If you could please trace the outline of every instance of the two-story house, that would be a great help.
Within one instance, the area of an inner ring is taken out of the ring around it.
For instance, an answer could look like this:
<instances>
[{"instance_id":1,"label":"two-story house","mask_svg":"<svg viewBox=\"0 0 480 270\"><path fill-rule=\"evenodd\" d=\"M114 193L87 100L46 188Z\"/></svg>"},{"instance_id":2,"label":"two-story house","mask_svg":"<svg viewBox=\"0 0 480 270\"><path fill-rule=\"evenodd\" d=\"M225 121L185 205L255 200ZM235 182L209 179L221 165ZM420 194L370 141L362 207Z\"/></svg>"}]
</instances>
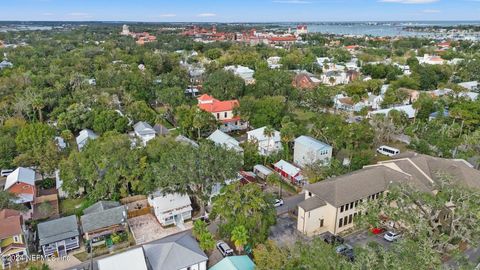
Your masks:
<instances>
[{"instance_id":1,"label":"two-story house","mask_svg":"<svg viewBox=\"0 0 480 270\"><path fill-rule=\"evenodd\" d=\"M19 204L23 204L29 209L23 215L25 219L30 219L33 214L33 206L35 201L36 191L35 182L36 176L35 171L29 168L19 167L18 168L9 175L8 175L5 183L4 190L17 196L15 203Z\"/></svg>"},{"instance_id":2,"label":"two-story house","mask_svg":"<svg viewBox=\"0 0 480 270\"><path fill-rule=\"evenodd\" d=\"M38 224L38 231L39 245L43 255L46 256L51 256L62 257L66 256L68 251L79 248L80 244L79 240L80 236L77 218L75 215L65 217L44 222Z\"/></svg>"},{"instance_id":3,"label":"two-story house","mask_svg":"<svg viewBox=\"0 0 480 270\"><path fill-rule=\"evenodd\" d=\"M150 206L154 209L154 213L161 225L164 226L175 225L180 227L183 226L184 221L191 219L192 215L192 210L191 201L189 196L176 193L172 194L166 194L159 191L148 196L148 202Z\"/></svg>"},{"instance_id":4,"label":"two-story house","mask_svg":"<svg viewBox=\"0 0 480 270\"><path fill-rule=\"evenodd\" d=\"M308 136L301 136L295 139L294 150L294 163L301 167L303 167L310 164L315 163L320 161L324 164L328 164L332 157L333 148L329 145Z\"/></svg>"},{"instance_id":5,"label":"two-story house","mask_svg":"<svg viewBox=\"0 0 480 270\"><path fill-rule=\"evenodd\" d=\"M247 140L252 142L256 142L258 145L258 150L261 155L267 156L282 150L283 148L281 141L281 135L279 131L274 130L272 135L266 136L265 131L266 127L263 127L247 132Z\"/></svg>"},{"instance_id":6,"label":"two-story house","mask_svg":"<svg viewBox=\"0 0 480 270\"><path fill-rule=\"evenodd\" d=\"M198 107L203 110L212 114L215 118L215 119L221 123L220 130L224 132L230 132L240 130L244 130L248 128L248 123L244 122L239 116L234 114L234 109L239 106L238 100L234 100L220 101L211 96L206 93L198 98Z\"/></svg>"},{"instance_id":7,"label":"two-story house","mask_svg":"<svg viewBox=\"0 0 480 270\"><path fill-rule=\"evenodd\" d=\"M375 165L367 166L360 170L314 184L308 185L304 188L305 194L305 200L298 204L298 212L297 229L304 234L313 235L329 232L333 234L338 234L354 227L355 221L359 215L363 215L361 204L370 200L375 200L387 192L391 184L408 183L423 192L435 192L435 185L439 180L439 175L445 173L452 176L454 180L469 187L480 188L480 171L473 168L470 164L463 160L438 158L414 153L405 153L392 160L380 162Z\"/></svg>"},{"instance_id":8,"label":"two-story house","mask_svg":"<svg viewBox=\"0 0 480 270\"><path fill-rule=\"evenodd\" d=\"M28 246L26 241L25 232L26 232L23 221L23 218L20 212L14 210L8 209L4 209L0 211L0 256L2 269L6 269L12 266L17 260L27 259L23 257L28 255Z\"/></svg>"}]
</instances>

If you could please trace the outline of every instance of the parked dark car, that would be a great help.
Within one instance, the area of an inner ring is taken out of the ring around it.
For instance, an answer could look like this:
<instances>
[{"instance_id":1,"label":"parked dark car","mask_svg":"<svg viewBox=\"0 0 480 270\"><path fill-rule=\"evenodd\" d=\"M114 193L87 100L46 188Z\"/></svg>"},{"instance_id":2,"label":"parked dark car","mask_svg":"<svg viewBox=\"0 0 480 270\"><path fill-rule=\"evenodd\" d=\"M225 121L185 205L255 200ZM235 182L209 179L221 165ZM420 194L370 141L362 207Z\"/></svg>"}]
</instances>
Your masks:
<instances>
[{"instance_id":1,"label":"parked dark car","mask_svg":"<svg viewBox=\"0 0 480 270\"><path fill-rule=\"evenodd\" d=\"M344 243L344 239L342 237L329 234L324 237L324 242L331 245L342 244Z\"/></svg>"}]
</instances>

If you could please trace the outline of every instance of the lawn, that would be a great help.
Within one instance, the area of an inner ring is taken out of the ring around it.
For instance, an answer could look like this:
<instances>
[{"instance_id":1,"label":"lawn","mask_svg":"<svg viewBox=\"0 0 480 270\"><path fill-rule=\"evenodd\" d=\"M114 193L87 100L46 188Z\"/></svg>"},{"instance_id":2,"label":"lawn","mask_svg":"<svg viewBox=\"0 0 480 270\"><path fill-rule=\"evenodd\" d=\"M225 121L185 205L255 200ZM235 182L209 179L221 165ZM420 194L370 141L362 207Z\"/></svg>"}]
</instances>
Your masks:
<instances>
[{"instance_id":1,"label":"lawn","mask_svg":"<svg viewBox=\"0 0 480 270\"><path fill-rule=\"evenodd\" d=\"M83 210L87 207L86 202L87 202L85 198L79 198L75 199L64 199L60 201L60 213L62 216L77 215L81 215Z\"/></svg>"}]
</instances>

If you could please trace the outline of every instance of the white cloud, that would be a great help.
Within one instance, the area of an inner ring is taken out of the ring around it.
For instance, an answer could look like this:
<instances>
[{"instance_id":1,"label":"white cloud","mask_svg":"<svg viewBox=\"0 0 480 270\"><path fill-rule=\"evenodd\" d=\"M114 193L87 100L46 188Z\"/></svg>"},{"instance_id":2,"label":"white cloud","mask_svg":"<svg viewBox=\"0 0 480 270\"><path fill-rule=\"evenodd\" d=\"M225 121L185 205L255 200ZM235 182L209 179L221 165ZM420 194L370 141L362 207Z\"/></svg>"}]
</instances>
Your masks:
<instances>
[{"instance_id":1,"label":"white cloud","mask_svg":"<svg viewBox=\"0 0 480 270\"><path fill-rule=\"evenodd\" d=\"M379 2L391 3L408 4L425 4L437 2L440 0L379 0Z\"/></svg>"},{"instance_id":2,"label":"white cloud","mask_svg":"<svg viewBox=\"0 0 480 270\"><path fill-rule=\"evenodd\" d=\"M213 13L201 13L196 16L198 17L214 17L218 15L214 13Z\"/></svg>"}]
</instances>

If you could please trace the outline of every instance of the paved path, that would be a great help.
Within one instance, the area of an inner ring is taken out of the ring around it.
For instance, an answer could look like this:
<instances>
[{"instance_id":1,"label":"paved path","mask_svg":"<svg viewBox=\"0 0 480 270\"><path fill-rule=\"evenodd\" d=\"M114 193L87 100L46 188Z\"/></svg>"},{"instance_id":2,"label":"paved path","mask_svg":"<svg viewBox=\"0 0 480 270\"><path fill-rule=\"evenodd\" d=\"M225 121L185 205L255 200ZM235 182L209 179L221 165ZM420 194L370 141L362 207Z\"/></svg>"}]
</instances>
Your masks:
<instances>
[{"instance_id":1,"label":"paved path","mask_svg":"<svg viewBox=\"0 0 480 270\"><path fill-rule=\"evenodd\" d=\"M280 215L288 212L292 210L296 210L297 209L297 205L304 200L305 196L305 194L301 193L296 195L295 195L284 199L284 205L279 207L277 207L277 215Z\"/></svg>"}]
</instances>

